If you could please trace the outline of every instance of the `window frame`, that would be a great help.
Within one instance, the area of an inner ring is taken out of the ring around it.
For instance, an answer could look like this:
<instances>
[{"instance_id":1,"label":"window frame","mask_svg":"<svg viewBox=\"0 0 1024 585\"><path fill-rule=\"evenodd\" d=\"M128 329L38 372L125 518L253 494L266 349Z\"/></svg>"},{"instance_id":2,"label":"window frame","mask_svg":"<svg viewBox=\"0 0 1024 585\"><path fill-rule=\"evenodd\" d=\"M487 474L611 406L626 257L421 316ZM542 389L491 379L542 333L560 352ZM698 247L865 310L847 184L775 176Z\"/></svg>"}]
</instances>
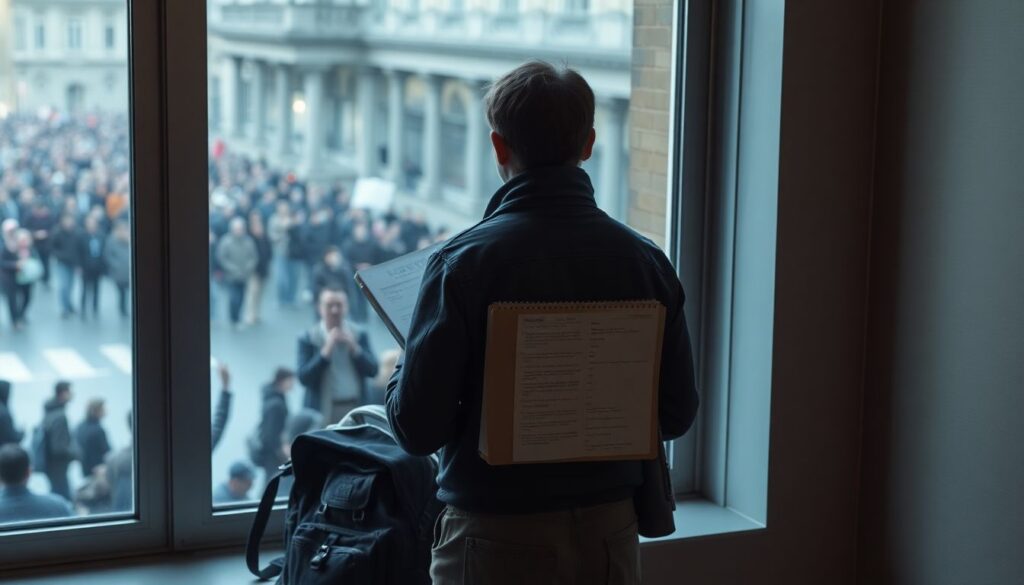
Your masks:
<instances>
[{"instance_id":1,"label":"window frame","mask_svg":"<svg viewBox=\"0 0 1024 585\"><path fill-rule=\"evenodd\" d=\"M133 406L135 510L130 518L91 522L86 519L49 527L6 530L0 533L0 563L5 569L115 557L165 550L169 525L167 492L164 488L168 480L167 457L169 450L166 400L170 385L167 342L170 326L165 308L167 291L163 269L167 241L166 218L163 211L167 202L164 129L162 103L160 7L158 3L129 2L126 14L131 32L127 60L129 83L129 114L131 133L132 187L133 347ZM147 196L146 205L139 205L139 194Z\"/></svg>"}]
</instances>

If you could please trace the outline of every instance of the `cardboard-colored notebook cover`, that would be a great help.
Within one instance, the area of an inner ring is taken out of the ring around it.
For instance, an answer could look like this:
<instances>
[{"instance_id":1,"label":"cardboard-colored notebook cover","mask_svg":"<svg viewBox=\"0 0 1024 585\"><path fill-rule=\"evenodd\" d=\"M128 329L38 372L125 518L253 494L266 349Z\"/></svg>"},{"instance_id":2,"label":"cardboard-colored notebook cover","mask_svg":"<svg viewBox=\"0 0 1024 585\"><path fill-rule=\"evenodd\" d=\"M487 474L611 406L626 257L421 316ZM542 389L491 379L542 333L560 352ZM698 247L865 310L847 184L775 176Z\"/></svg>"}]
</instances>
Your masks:
<instances>
[{"instance_id":1,"label":"cardboard-colored notebook cover","mask_svg":"<svg viewBox=\"0 0 1024 585\"><path fill-rule=\"evenodd\" d=\"M666 308L656 300L568 303L496 303L489 306L479 453L490 465L582 461L654 459L658 452L658 389Z\"/></svg>"}]
</instances>

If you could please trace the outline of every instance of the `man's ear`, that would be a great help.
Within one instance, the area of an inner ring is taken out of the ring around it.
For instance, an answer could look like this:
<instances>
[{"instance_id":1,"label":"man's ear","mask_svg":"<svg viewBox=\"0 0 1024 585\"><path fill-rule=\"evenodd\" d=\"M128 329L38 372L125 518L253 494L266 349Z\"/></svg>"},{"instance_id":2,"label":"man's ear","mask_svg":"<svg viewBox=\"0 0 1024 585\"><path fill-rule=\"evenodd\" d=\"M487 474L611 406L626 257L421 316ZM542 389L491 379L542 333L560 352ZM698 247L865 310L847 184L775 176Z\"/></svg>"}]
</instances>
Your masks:
<instances>
[{"instance_id":1,"label":"man's ear","mask_svg":"<svg viewBox=\"0 0 1024 585\"><path fill-rule=\"evenodd\" d=\"M594 129L590 129L590 130L582 151L580 161L585 161L591 158L596 137L596 133Z\"/></svg>"},{"instance_id":2,"label":"man's ear","mask_svg":"<svg viewBox=\"0 0 1024 585\"><path fill-rule=\"evenodd\" d=\"M503 137L496 132L492 131L490 135L491 142L495 153L496 161L499 166L508 166L511 158L511 153Z\"/></svg>"}]
</instances>

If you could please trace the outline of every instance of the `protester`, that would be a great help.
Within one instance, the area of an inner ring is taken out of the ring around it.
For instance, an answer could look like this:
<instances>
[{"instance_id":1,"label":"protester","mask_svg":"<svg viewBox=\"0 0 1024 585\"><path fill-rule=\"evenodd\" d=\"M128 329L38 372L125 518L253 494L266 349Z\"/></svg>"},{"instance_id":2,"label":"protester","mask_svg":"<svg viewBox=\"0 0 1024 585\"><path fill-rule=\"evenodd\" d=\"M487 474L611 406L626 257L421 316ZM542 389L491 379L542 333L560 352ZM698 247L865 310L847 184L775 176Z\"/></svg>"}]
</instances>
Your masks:
<instances>
[{"instance_id":1,"label":"protester","mask_svg":"<svg viewBox=\"0 0 1024 585\"><path fill-rule=\"evenodd\" d=\"M83 320L87 319L89 307L91 308L93 318L99 318L99 300L100 280L105 271L106 265L104 253L105 237L100 228L99 218L94 214L90 213L84 220L84 231L80 233L79 246L79 266L82 280L80 302L80 313Z\"/></svg>"},{"instance_id":2,"label":"protester","mask_svg":"<svg viewBox=\"0 0 1024 585\"><path fill-rule=\"evenodd\" d=\"M131 510L133 502L134 451L133 446L129 444L109 456L105 464L106 470L106 476L110 486L110 510L123 512ZM133 429L133 420L132 413L130 410L127 414L127 424L130 436Z\"/></svg>"},{"instance_id":3,"label":"protester","mask_svg":"<svg viewBox=\"0 0 1024 585\"><path fill-rule=\"evenodd\" d=\"M259 259L256 245L246 231L245 220L239 217L234 217L230 223L229 232L219 240L216 250L216 256L218 263L224 274L224 284L228 291L229 297L229 316L231 325L237 329L241 324L241 315L247 283L255 271Z\"/></svg>"},{"instance_id":4,"label":"protester","mask_svg":"<svg viewBox=\"0 0 1024 585\"><path fill-rule=\"evenodd\" d=\"M104 258L107 274L116 286L118 293L118 304L119 312L122 317L129 317L129 289L131 277L130 261L131 257L130 244L130 231L127 223L119 221L115 225L105 244L104 251Z\"/></svg>"},{"instance_id":5,"label":"protester","mask_svg":"<svg viewBox=\"0 0 1024 585\"><path fill-rule=\"evenodd\" d=\"M218 485L213 492L212 500L214 504L226 504L250 501L249 492L254 482L254 472L251 466L240 461L232 464L229 470L229 477L227 481Z\"/></svg>"},{"instance_id":6,"label":"protester","mask_svg":"<svg viewBox=\"0 0 1024 585\"><path fill-rule=\"evenodd\" d=\"M55 384L54 395L44 406L44 417L41 423L42 435L43 470L50 483L51 491L71 501L71 493L68 477L68 468L71 462L80 457L71 435L65 408L72 398L71 385L66 381L60 381Z\"/></svg>"},{"instance_id":7,"label":"protester","mask_svg":"<svg viewBox=\"0 0 1024 585\"><path fill-rule=\"evenodd\" d=\"M76 271L80 264L79 247L80 235L74 215L69 214L63 214L51 237L51 251L56 264L58 294L62 318L68 318L76 313L72 300L72 293Z\"/></svg>"},{"instance_id":8,"label":"protester","mask_svg":"<svg viewBox=\"0 0 1024 585\"><path fill-rule=\"evenodd\" d=\"M290 413L285 396L294 386L295 374L291 369L279 368L275 372L273 378L262 390L262 410L261 419L255 433L250 455L253 463L263 469L265 484L276 473L278 466L287 461L289 457L286 447L285 436L285 427Z\"/></svg>"},{"instance_id":9,"label":"protester","mask_svg":"<svg viewBox=\"0 0 1024 585\"><path fill-rule=\"evenodd\" d=\"M377 359L371 348L367 333L346 319L348 311L348 299L344 292L325 288L320 294L318 305L320 321L300 337L298 344L298 377L305 389L304 406L316 409L323 413L329 423L337 422L350 410L364 403L366 398L366 379L375 376L378 371Z\"/></svg>"},{"instance_id":10,"label":"protester","mask_svg":"<svg viewBox=\"0 0 1024 585\"><path fill-rule=\"evenodd\" d=\"M273 255L273 248L265 229L265 222L258 209L249 214L249 235L255 245L257 253L257 260L255 268L249 279L246 290L245 307L246 318L245 323L249 325L254 325L260 323L263 293L270 272Z\"/></svg>"},{"instance_id":11,"label":"protester","mask_svg":"<svg viewBox=\"0 0 1024 585\"><path fill-rule=\"evenodd\" d=\"M24 431L17 428L14 421L8 405L10 397L11 385L9 381L0 379L0 446L11 443L15 444L19 444L24 437Z\"/></svg>"},{"instance_id":12,"label":"protester","mask_svg":"<svg viewBox=\"0 0 1024 585\"><path fill-rule=\"evenodd\" d=\"M340 290L345 292L349 299L353 298L354 290L353 270L345 261L340 250L335 246L329 246L325 249L322 260L313 268L313 297L319 299L321 292L326 289Z\"/></svg>"},{"instance_id":13,"label":"protester","mask_svg":"<svg viewBox=\"0 0 1024 585\"><path fill-rule=\"evenodd\" d=\"M34 494L28 488L28 481L31 475L31 465L28 453L18 445L14 444L0 446L0 502L0 524L4 524L73 516L74 511L68 499L56 494Z\"/></svg>"},{"instance_id":14,"label":"protester","mask_svg":"<svg viewBox=\"0 0 1024 585\"><path fill-rule=\"evenodd\" d=\"M90 476L98 465L102 464L105 458L111 449L106 432L101 423L106 414L104 401L100 397L88 401L86 417L75 430L75 438L80 456L82 475L86 477Z\"/></svg>"}]
</instances>

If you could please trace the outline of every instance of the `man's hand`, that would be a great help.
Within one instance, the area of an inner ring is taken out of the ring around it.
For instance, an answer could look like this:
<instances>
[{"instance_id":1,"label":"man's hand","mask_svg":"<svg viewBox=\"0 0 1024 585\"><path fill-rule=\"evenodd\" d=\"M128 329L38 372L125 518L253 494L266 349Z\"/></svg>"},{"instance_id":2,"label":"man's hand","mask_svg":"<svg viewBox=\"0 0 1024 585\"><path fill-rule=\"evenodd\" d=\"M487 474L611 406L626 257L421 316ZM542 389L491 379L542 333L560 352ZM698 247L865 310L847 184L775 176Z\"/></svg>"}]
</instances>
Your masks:
<instances>
[{"instance_id":1,"label":"man's hand","mask_svg":"<svg viewBox=\"0 0 1024 585\"><path fill-rule=\"evenodd\" d=\"M338 337L338 342L342 343L347 348L350 353L355 353L359 348L355 337L348 328L342 328Z\"/></svg>"},{"instance_id":2,"label":"man's hand","mask_svg":"<svg viewBox=\"0 0 1024 585\"><path fill-rule=\"evenodd\" d=\"M217 368L222 390L229 390L230 386L230 372L226 364L222 363L218 363Z\"/></svg>"}]
</instances>

